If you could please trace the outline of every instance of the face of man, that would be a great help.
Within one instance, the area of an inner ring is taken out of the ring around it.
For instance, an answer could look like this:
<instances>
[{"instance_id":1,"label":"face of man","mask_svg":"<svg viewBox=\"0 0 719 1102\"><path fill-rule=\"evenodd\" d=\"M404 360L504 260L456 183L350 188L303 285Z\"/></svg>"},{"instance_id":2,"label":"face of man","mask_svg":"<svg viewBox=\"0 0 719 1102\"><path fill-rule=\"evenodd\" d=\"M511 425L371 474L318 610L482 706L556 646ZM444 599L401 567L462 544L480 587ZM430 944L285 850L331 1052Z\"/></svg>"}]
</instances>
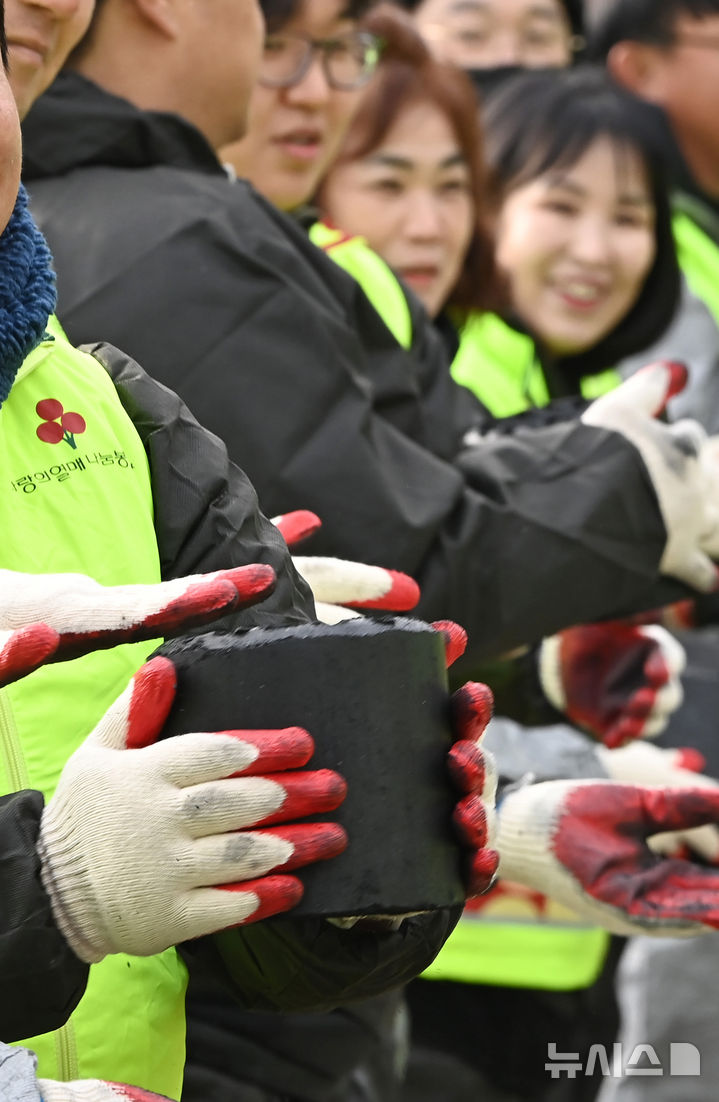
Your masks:
<instances>
[{"instance_id":1,"label":"face of man","mask_svg":"<svg viewBox=\"0 0 719 1102\"><path fill-rule=\"evenodd\" d=\"M677 19L674 30L674 41L667 47L634 42L620 43L609 52L608 66L615 78L640 97L663 108L666 112L686 160L698 183L712 196L719 197L719 42L719 14L697 18L682 14Z\"/></svg>"},{"instance_id":2,"label":"face of man","mask_svg":"<svg viewBox=\"0 0 719 1102\"><path fill-rule=\"evenodd\" d=\"M330 63L341 76L347 68L356 73L351 63L358 50L352 39L358 32L356 20L346 15L346 0L305 0L295 15L278 32L267 37L260 72L260 80L252 94L248 132L244 141L224 150L222 155L240 175L249 178L259 191L282 209L290 210L309 200L338 149L359 103L363 88L349 89L333 86L328 75L326 55L318 49L296 81L282 87L276 73L292 68L290 63L309 42L324 44L336 43Z\"/></svg>"},{"instance_id":3,"label":"face of man","mask_svg":"<svg viewBox=\"0 0 719 1102\"><path fill-rule=\"evenodd\" d=\"M188 93L187 115L198 125L216 148L240 138L245 134L250 96L255 84L264 40L264 20L257 0L191 0L182 9L183 42L187 51Z\"/></svg>"},{"instance_id":4,"label":"face of man","mask_svg":"<svg viewBox=\"0 0 719 1102\"><path fill-rule=\"evenodd\" d=\"M94 8L94 0L5 0L5 16L10 62L10 82L21 119L26 115L33 103L52 82L72 50L87 30Z\"/></svg>"}]
</instances>

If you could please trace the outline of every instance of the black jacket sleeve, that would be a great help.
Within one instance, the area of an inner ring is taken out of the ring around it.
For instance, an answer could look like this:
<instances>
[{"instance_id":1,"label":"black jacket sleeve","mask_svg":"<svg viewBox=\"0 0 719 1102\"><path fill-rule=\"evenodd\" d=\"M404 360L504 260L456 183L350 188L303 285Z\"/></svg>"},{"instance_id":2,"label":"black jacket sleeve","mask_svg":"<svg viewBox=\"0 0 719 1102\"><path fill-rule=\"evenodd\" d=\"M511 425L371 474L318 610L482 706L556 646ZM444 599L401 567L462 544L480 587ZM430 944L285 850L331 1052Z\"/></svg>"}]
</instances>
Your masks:
<instances>
[{"instance_id":1,"label":"black jacket sleeve","mask_svg":"<svg viewBox=\"0 0 719 1102\"><path fill-rule=\"evenodd\" d=\"M36 845L43 806L42 794L34 791L22 791L0 799L0 973L2 988L0 1003L0 1040L9 1042L60 1028L66 1021L84 993L89 967L75 956L54 922L49 899L42 885Z\"/></svg>"},{"instance_id":2,"label":"black jacket sleeve","mask_svg":"<svg viewBox=\"0 0 719 1102\"><path fill-rule=\"evenodd\" d=\"M441 375L437 348L414 358L399 347L354 280L303 238L301 231L240 185L163 169L136 173L100 169L54 179L49 204L43 204L43 181L37 183L33 202L55 253L60 279L60 317L74 341L103 332L137 358L148 372L179 392L201 422L225 441L232 459L248 473L268 514L311 508L324 520L311 551L402 569L421 583L423 618L454 617L468 629L472 660L504 652L580 619L594 619L653 602L665 532L656 498L638 452L619 435L575 422L502 437L491 434L458 460L464 427L425 398L434 380L451 395L453 384ZM100 223L108 246L103 254L84 255L82 241ZM63 212L68 201L78 215L70 232ZM70 199L81 189L81 206Z\"/></svg>"}]
</instances>

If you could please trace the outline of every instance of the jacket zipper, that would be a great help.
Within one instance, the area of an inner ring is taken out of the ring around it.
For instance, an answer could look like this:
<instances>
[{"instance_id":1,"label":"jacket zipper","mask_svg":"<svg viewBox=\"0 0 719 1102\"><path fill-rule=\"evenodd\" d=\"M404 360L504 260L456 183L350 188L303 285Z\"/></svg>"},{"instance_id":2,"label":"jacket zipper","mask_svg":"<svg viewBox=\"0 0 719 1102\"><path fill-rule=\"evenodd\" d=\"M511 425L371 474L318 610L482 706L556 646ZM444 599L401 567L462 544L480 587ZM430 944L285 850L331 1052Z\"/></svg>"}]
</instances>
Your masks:
<instances>
[{"instance_id":1,"label":"jacket zipper","mask_svg":"<svg viewBox=\"0 0 719 1102\"><path fill-rule=\"evenodd\" d=\"M58 1070L58 1079L62 1082L71 1082L80 1078L79 1065L77 1055L76 1039L71 1018L67 1023L55 1032L55 1045Z\"/></svg>"},{"instance_id":2,"label":"jacket zipper","mask_svg":"<svg viewBox=\"0 0 719 1102\"><path fill-rule=\"evenodd\" d=\"M11 706L6 693L0 691L0 747L6 772L7 792L19 791L30 788L26 765L18 737Z\"/></svg>"},{"instance_id":3,"label":"jacket zipper","mask_svg":"<svg viewBox=\"0 0 719 1102\"><path fill-rule=\"evenodd\" d=\"M10 702L5 692L0 692L0 748L5 769L8 792L19 791L31 788L26 764L18 736ZM71 1081L79 1078L79 1071L74 1030L71 1020L55 1032L55 1043L58 1077L62 1081Z\"/></svg>"}]
</instances>

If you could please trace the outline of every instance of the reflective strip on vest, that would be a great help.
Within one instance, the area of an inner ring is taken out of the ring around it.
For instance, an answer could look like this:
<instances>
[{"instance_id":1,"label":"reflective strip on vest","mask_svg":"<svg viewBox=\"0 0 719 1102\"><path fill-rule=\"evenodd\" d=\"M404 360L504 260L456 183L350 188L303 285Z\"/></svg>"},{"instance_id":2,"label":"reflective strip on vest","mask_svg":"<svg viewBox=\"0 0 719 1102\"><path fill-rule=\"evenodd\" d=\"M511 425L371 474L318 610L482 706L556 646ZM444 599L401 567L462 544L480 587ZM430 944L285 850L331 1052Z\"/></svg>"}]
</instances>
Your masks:
<instances>
[{"instance_id":1,"label":"reflective strip on vest","mask_svg":"<svg viewBox=\"0 0 719 1102\"><path fill-rule=\"evenodd\" d=\"M679 263L682 271L692 292L703 301L719 326L719 246L685 213L674 213L672 220L672 224Z\"/></svg>"},{"instance_id":2,"label":"reflective strip on vest","mask_svg":"<svg viewBox=\"0 0 719 1102\"><path fill-rule=\"evenodd\" d=\"M84 572L106 585L159 582L159 556L154 528L151 484L145 448L120 403L110 376L95 359L72 348L56 325L51 326L55 339L44 341L26 360L0 413L0 567L35 573ZM184 1059L186 967L173 948L154 958L112 956L91 967L87 991L67 1024L57 1032L21 1042L39 1055L39 1075L50 1079L101 1078L137 1084L175 1099L180 1097ZM158 642L123 646L45 667L0 692L0 793L31 786L50 798L65 763ZM61 415L73 412L72 431L62 430Z\"/></svg>"},{"instance_id":3,"label":"reflective strip on vest","mask_svg":"<svg viewBox=\"0 0 719 1102\"><path fill-rule=\"evenodd\" d=\"M541 365L536 355L534 343L530 337L515 330L494 313L471 313L459 327L460 345L451 369L455 381L471 390L495 417L509 417L530 408L540 408L548 404L550 397ZM615 388L622 380L613 369L582 378L581 390L584 397L591 400Z\"/></svg>"},{"instance_id":4,"label":"reflective strip on vest","mask_svg":"<svg viewBox=\"0 0 719 1102\"><path fill-rule=\"evenodd\" d=\"M407 349L411 348L413 339L413 329L410 309L402 286L385 262L370 248L363 237L347 235L319 221L311 227L309 236L312 242L321 249L359 283L367 297L401 346Z\"/></svg>"}]
</instances>

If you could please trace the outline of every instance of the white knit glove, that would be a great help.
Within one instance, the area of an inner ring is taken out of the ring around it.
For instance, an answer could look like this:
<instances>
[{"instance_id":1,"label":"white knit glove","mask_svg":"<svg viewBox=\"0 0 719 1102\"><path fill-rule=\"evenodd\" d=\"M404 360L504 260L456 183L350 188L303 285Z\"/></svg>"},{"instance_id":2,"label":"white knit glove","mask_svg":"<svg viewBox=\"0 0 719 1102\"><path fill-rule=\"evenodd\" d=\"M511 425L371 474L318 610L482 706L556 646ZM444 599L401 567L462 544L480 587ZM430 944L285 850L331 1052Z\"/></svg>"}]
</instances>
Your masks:
<instances>
[{"instance_id":1,"label":"white knit glove","mask_svg":"<svg viewBox=\"0 0 719 1102\"><path fill-rule=\"evenodd\" d=\"M507 794L500 806L498 844L501 876L537 890L586 917L590 922L626 936L639 933L666 936L695 935L719 926L719 871L684 860L658 856L646 844L649 836L719 823L719 792L713 788L655 788L596 781L552 781L523 787Z\"/></svg>"},{"instance_id":2,"label":"white knit glove","mask_svg":"<svg viewBox=\"0 0 719 1102\"><path fill-rule=\"evenodd\" d=\"M169 713L175 693L175 670L168 658L156 658L142 667L93 732L65 765L56 793L44 811L38 845L43 879L57 925L78 957L93 963L114 952L148 956L180 942L287 910L302 898L302 884L293 876L265 876L271 869L284 871L343 852L346 833L336 824L316 822L250 830L336 809L345 796L344 780L331 770L292 772L307 763L314 749L310 736L300 729L187 734L153 744Z\"/></svg>"},{"instance_id":3,"label":"white knit glove","mask_svg":"<svg viewBox=\"0 0 719 1102\"><path fill-rule=\"evenodd\" d=\"M717 570L711 559L719 558L719 466L715 449L709 445L706 434L697 422L685 420L669 427L653 419L664 408L668 399L680 391L686 381L686 369L676 364L657 362L637 373L615 390L594 401L582 416L584 423L612 430L625 436L640 452L658 499L666 531L667 541L660 565L661 572L677 578L700 591L708 592L717 587Z\"/></svg>"},{"instance_id":4,"label":"white knit glove","mask_svg":"<svg viewBox=\"0 0 719 1102\"><path fill-rule=\"evenodd\" d=\"M86 1080L70 1082L62 1082L39 1079L37 1084L42 1102L170 1102L165 1097L136 1087L96 1080Z\"/></svg>"},{"instance_id":5,"label":"white knit glove","mask_svg":"<svg viewBox=\"0 0 719 1102\"><path fill-rule=\"evenodd\" d=\"M704 767L703 755L691 748L662 748L641 742L611 751L599 746L597 753L610 778L619 782L666 786L674 788L704 788L719 789L719 783L701 772ZM648 839L648 843L655 853L676 854L684 845L708 862L719 861L719 828L713 824L687 830L657 834Z\"/></svg>"},{"instance_id":6,"label":"white knit glove","mask_svg":"<svg viewBox=\"0 0 719 1102\"><path fill-rule=\"evenodd\" d=\"M367 609L403 612L414 608L419 600L420 592L416 582L406 574L389 569L330 557L292 556L295 568L309 584L314 596L318 620L330 624L358 616L354 609ZM273 523L279 528L289 547L294 547L321 528L321 520L314 514L304 509L272 518Z\"/></svg>"},{"instance_id":7,"label":"white knit glove","mask_svg":"<svg viewBox=\"0 0 719 1102\"><path fill-rule=\"evenodd\" d=\"M45 661L73 658L91 651L112 647L118 644L173 636L195 626L208 623L231 611L260 601L272 592L276 578L271 567L259 563L246 566L149 585L103 586L87 576L78 574L28 574L0 569L0 686L26 675Z\"/></svg>"}]
</instances>

